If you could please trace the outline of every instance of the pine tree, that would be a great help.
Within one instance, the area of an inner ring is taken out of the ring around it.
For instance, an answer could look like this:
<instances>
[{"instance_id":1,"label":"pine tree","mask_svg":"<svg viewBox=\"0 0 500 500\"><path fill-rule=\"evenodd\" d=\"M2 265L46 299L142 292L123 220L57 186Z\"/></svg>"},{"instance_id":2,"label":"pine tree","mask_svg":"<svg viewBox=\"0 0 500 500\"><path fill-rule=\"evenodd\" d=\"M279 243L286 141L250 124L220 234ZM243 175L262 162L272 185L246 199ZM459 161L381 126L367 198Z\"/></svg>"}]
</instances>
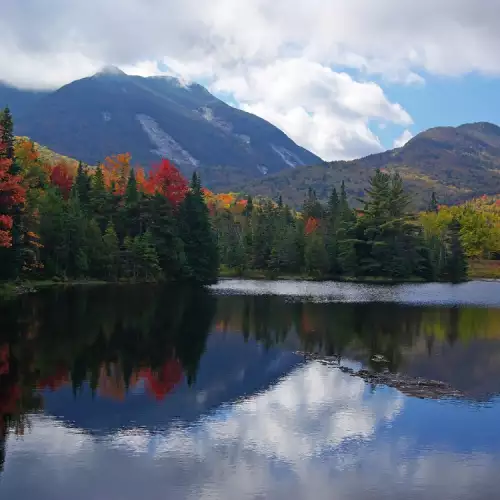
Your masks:
<instances>
[{"instance_id":1,"label":"pine tree","mask_svg":"<svg viewBox=\"0 0 500 500\"><path fill-rule=\"evenodd\" d=\"M103 171L101 165L99 165L91 179L89 198L89 211L95 218L102 232L104 232L107 226L111 216L111 212L112 208L110 199L111 195L107 190L105 183Z\"/></svg>"},{"instance_id":2,"label":"pine tree","mask_svg":"<svg viewBox=\"0 0 500 500\"><path fill-rule=\"evenodd\" d=\"M103 263L107 257L105 251L102 234L96 219L91 219L87 221L87 224L85 237L87 248L86 256L87 254L88 272L90 277L97 278L102 277L104 273L103 270L104 265Z\"/></svg>"},{"instance_id":3,"label":"pine tree","mask_svg":"<svg viewBox=\"0 0 500 500\"><path fill-rule=\"evenodd\" d=\"M1 256L2 260L0 274L11 279L15 279L19 277L23 266L24 240L24 236L23 213L25 208L24 195L23 200L13 203L7 213L0 211L0 215L5 215L13 222L10 229L11 243L11 247L7 253L3 252ZM6 107L0 116L0 162L4 160L10 163L6 174L17 179L21 172L20 167L15 158L13 126L13 121L12 116L8 107Z\"/></svg>"},{"instance_id":4,"label":"pine tree","mask_svg":"<svg viewBox=\"0 0 500 500\"><path fill-rule=\"evenodd\" d=\"M254 208L252 195L251 197L250 194L247 198L247 203L244 211L244 215L248 217L251 217Z\"/></svg>"},{"instance_id":5,"label":"pine tree","mask_svg":"<svg viewBox=\"0 0 500 500\"><path fill-rule=\"evenodd\" d=\"M116 232L112 223L109 223L103 236L103 253L102 270L105 278L111 280L116 280L118 276L119 268L120 251L118 238Z\"/></svg>"},{"instance_id":6,"label":"pine tree","mask_svg":"<svg viewBox=\"0 0 500 500\"><path fill-rule=\"evenodd\" d=\"M134 237L141 234L141 214L139 202L140 198L134 169L131 168L125 191L124 200L124 206L122 212L123 220L122 224L124 225L125 233L129 236Z\"/></svg>"},{"instance_id":7,"label":"pine tree","mask_svg":"<svg viewBox=\"0 0 500 500\"><path fill-rule=\"evenodd\" d=\"M308 220L310 218L318 219L322 218L323 214L323 208L317 198L316 191L309 186L307 196L304 202L303 209L303 214L304 220Z\"/></svg>"},{"instance_id":8,"label":"pine tree","mask_svg":"<svg viewBox=\"0 0 500 500\"><path fill-rule=\"evenodd\" d=\"M447 254L445 268L444 270L445 278L452 283L458 283L467 280L468 266L467 259L461 242L460 235L461 225L457 218L453 218L448 227L446 239L447 245Z\"/></svg>"},{"instance_id":9,"label":"pine tree","mask_svg":"<svg viewBox=\"0 0 500 500\"><path fill-rule=\"evenodd\" d=\"M329 265L328 256L323 239L319 232L315 232L306 237L305 254L305 261L306 269L311 275L320 277L324 275L328 270Z\"/></svg>"},{"instance_id":10,"label":"pine tree","mask_svg":"<svg viewBox=\"0 0 500 500\"><path fill-rule=\"evenodd\" d=\"M160 193L156 193L150 200L147 200L143 210L148 212L148 226L152 236L159 258L159 262L166 280L180 280L188 274L186 267L186 258L183 241L180 237L176 216L168 199Z\"/></svg>"},{"instance_id":11,"label":"pine tree","mask_svg":"<svg viewBox=\"0 0 500 500\"><path fill-rule=\"evenodd\" d=\"M0 153L1 157L8 159L12 161L10 168L9 173L13 175L18 175L20 171L19 165L16 164L15 159L14 141L13 124L12 114L7 106L0 115L0 128L1 132L0 139L0 143L5 144L5 150Z\"/></svg>"},{"instance_id":12,"label":"pine tree","mask_svg":"<svg viewBox=\"0 0 500 500\"><path fill-rule=\"evenodd\" d=\"M212 283L216 281L218 275L219 261L216 238L209 217L209 213L202 193L200 180L195 172L192 179L189 191L180 206L181 232L181 237L184 243L187 265L189 269L191 279L201 283Z\"/></svg>"},{"instance_id":13,"label":"pine tree","mask_svg":"<svg viewBox=\"0 0 500 500\"><path fill-rule=\"evenodd\" d=\"M73 190L77 191L79 201L83 210L87 210L89 202L89 198L91 185L91 181L89 177L86 172L82 162L79 162L77 173L73 186Z\"/></svg>"},{"instance_id":14,"label":"pine tree","mask_svg":"<svg viewBox=\"0 0 500 500\"><path fill-rule=\"evenodd\" d=\"M349 204L346 190L344 181L342 181L341 186L341 191L339 203L339 215L345 219L343 220L347 220L352 212L349 206Z\"/></svg>"},{"instance_id":15,"label":"pine tree","mask_svg":"<svg viewBox=\"0 0 500 500\"><path fill-rule=\"evenodd\" d=\"M433 212L438 213L439 209L439 206L438 201L436 195L436 194L433 190L429 204L428 209L429 212Z\"/></svg>"},{"instance_id":16,"label":"pine tree","mask_svg":"<svg viewBox=\"0 0 500 500\"><path fill-rule=\"evenodd\" d=\"M332 190L331 194L328 201L328 211L327 211L330 221L336 221L339 215L339 211L340 201L336 190L335 187ZM345 194L345 186L344 188L344 196Z\"/></svg>"}]
</instances>

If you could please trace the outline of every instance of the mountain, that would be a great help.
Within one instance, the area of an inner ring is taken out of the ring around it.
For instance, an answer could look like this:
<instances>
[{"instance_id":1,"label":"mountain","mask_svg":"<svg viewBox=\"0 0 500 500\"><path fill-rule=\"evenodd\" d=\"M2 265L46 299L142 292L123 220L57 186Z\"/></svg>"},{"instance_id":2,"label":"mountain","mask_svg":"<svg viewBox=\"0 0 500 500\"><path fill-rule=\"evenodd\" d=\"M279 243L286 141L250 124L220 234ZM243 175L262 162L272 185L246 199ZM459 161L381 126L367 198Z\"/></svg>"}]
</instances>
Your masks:
<instances>
[{"instance_id":1,"label":"mountain","mask_svg":"<svg viewBox=\"0 0 500 500\"><path fill-rule=\"evenodd\" d=\"M187 175L196 168L233 167L236 175L244 173L244 178L255 178L300 165L313 164L321 161L318 157L296 144L280 130L263 119L230 106L214 96L199 84L185 84L176 78L131 76L114 67L107 67L95 75L76 81L33 101L14 117L17 135L25 135L61 154L79 159L90 164L96 164L109 155L130 151L134 162L147 166L163 157L171 158Z\"/></svg>"},{"instance_id":2,"label":"mountain","mask_svg":"<svg viewBox=\"0 0 500 500\"><path fill-rule=\"evenodd\" d=\"M42 98L48 94L48 92L40 91L35 91L18 89L3 83L0 80L0 109L4 109L7 105L15 116L21 115L29 111L30 107L32 106Z\"/></svg>"},{"instance_id":3,"label":"mountain","mask_svg":"<svg viewBox=\"0 0 500 500\"><path fill-rule=\"evenodd\" d=\"M500 193L500 127L489 123L481 122L461 125L457 127L440 127L427 130L414 137L403 147L351 161L337 161L311 166L300 167L271 175L246 183L229 185L227 189L277 198L280 193L288 203L298 206L303 202L309 187L315 189L319 198L326 200L333 186L339 187L341 182L345 181L348 194L353 200L363 195L369 179L376 168L389 168L399 171L403 177L408 188L415 196L415 205L420 208L426 205L432 191L436 192L441 203L452 204L485 194L491 195Z\"/></svg>"}]
</instances>

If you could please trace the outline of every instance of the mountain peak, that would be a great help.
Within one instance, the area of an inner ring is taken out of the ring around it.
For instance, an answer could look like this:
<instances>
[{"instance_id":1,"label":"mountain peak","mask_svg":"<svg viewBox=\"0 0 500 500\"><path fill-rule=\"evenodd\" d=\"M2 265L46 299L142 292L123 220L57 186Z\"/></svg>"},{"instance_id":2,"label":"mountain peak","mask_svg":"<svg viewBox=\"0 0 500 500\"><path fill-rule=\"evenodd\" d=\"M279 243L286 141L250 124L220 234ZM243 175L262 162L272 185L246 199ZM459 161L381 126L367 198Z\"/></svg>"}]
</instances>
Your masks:
<instances>
[{"instance_id":1,"label":"mountain peak","mask_svg":"<svg viewBox=\"0 0 500 500\"><path fill-rule=\"evenodd\" d=\"M128 75L116 66L112 65L105 65L93 76L126 76Z\"/></svg>"}]
</instances>

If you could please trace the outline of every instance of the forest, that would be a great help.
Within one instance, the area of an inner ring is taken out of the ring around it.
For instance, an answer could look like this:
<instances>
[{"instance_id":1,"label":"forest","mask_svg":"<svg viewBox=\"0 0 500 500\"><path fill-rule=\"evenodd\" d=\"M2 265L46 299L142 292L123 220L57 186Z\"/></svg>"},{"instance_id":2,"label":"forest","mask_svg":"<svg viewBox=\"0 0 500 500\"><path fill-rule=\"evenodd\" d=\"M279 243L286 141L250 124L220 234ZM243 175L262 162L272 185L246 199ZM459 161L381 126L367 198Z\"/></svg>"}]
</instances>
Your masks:
<instances>
[{"instance_id":1,"label":"forest","mask_svg":"<svg viewBox=\"0 0 500 500\"><path fill-rule=\"evenodd\" d=\"M276 201L262 200L256 205L252 199L231 201L229 195L213 195L219 206L214 212L214 224L217 231L222 269L232 275L250 275L257 270L269 277L302 275L323 279L385 279L389 281L442 281L459 282L467 279L468 257L498 257L500 248L500 218L498 213L484 214L482 210L467 207L450 209L438 205L435 195L431 196L427 213L419 214L409 212L410 199L404 188L402 179L397 173L375 170L359 209L350 207L343 182L338 193L333 187L327 207L318 201L314 190L310 189L300 213L283 204L281 197ZM485 233L479 240L475 235L480 231Z\"/></svg>"},{"instance_id":2,"label":"forest","mask_svg":"<svg viewBox=\"0 0 500 500\"><path fill-rule=\"evenodd\" d=\"M19 280L44 281L92 280L113 281L193 281L203 284L214 283L219 276L281 277L290 276L317 279L379 279L391 281L442 281L459 282L467 279L468 262L500 259L500 203L498 199L484 197L456 207L441 207L434 194L430 194L428 210L422 213L410 213L411 200L398 173L383 169L375 170L358 208L349 205L344 184L332 188L328 204L321 204L311 188L300 210L286 205L280 197L274 200L230 193L215 194L202 187L200 177L194 173L190 184L172 163L165 158L148 169L133 164L131 156L125 153L105 158L102 164L92 167L61 157L49 161L29 139L14 137L12 116L7 108L0 118L0 280L6 282Z\"/></svg>"},{"instance_id":3,"label":"forest","mask_svg":"<svg viewBox=\"0 0 500 500\"><path fill-rule=\"evenodd\" d=\"M130 155L124 154L106 158L102 165L92 168L80 164L76 167L63 159L52 164L42 160L33 143L28 140L14 141L12 117L6 109L0 124L0 280L33 279L48 279L61 280L89 278L108 281L173 281L188 280L203 284L215 282L218 275L218 257L216 237L212 227L199 178L194 173L190 185L172 163L164 160L153 166L147 175L139 168L132 168Z\"/></svg>"}]
</instances>

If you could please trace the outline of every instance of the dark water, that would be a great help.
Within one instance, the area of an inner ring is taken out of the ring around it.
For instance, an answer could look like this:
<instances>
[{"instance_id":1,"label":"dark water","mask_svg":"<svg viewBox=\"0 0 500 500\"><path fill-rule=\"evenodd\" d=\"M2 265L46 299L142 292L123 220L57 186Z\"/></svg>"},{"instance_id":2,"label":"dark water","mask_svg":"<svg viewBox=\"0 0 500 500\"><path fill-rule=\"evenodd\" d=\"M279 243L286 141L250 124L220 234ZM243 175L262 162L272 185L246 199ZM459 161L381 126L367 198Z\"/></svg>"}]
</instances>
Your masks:
<instances>
[{"instance_id":1,"label":"dark water","mask_svg":"<svg viewBox=\"0 0 500 500\"><path fill-rule=\"evenodd\" d=\"M25 500L220 499L496 499L500 488L500 283L477 282L459 286L439 285L388 287L308 283L223 281L211 290L166 289L150 286L81 288L23 297L18 302L0 306L0 498ZM444 381L463 396L440 399L411 397L389 386L367 384L362 378L343 372L338 366L393 372ZM313 361L302 353L316 353Z\"/></svg>"}]
</instances>

